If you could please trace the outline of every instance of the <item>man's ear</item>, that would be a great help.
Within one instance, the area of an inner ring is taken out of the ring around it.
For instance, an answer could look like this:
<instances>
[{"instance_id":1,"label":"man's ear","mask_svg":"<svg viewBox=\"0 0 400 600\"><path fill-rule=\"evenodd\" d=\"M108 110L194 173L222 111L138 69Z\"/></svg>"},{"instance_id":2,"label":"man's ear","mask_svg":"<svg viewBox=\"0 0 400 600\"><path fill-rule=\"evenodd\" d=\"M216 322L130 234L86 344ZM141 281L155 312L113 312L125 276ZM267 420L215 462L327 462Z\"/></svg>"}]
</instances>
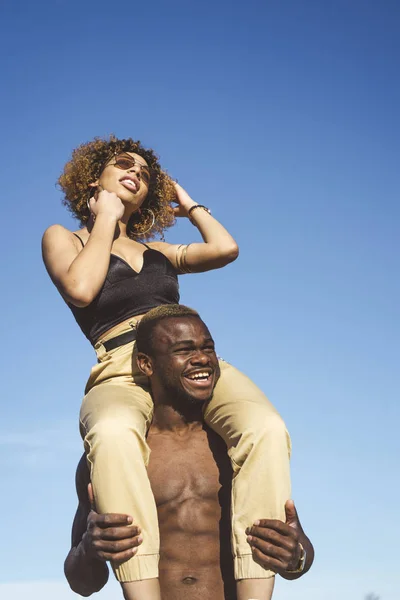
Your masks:
<instances>
[{"instance_id":1,"label":"man's ear","mask_svg":"<svg viewBox=\"0 0 400 600\"><path fill-rule=\"evenodd\" d=\"M136 359L138 367L141 372L148 377L152 376L154 371L153 366L152 359L147 355L141 352L138 352Z\"/></svg>"}]
</instances>

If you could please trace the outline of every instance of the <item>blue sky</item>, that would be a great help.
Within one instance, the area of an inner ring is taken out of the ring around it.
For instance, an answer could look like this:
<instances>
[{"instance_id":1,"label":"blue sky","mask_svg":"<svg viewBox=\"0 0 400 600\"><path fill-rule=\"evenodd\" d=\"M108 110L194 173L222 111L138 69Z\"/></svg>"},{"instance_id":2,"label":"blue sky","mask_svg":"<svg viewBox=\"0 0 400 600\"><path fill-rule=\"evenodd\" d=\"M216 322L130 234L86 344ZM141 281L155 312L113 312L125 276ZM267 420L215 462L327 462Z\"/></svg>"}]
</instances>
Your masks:
<instances>
[{"instance_id":1,"label":"blue sky","mask_svg":"<svg viewBox=\"0 0 400 600\"><path fill-rule=\"evenodd\" d=\"M41 265L40 238L47 225L57 222L74 229L75 225L61 204L55 182L72 149L80 143L113 132L120 137L131 136L156 149L165 168L201 203L207 204L240 243L240 259L222 271L181 278L181 301L198 309L214 334L221 355L256 380L285 418L293 439L293 494L304 525L317 549L314 569L298 583L279 582L274 596L280 600L355 600L374 590L384 600L394 600L398 566L396 501L399 496L399 314L398 179L400 152L400 8L397 2L297 0L199 3L178 1L144 3L62 0L2 2L0 17L2 143L0 149L3 200L2 273L2 402L0 426L1 512L5 516L0 554L0 596L17 600L30 596L31 600L73 599L61 573L75 507L74 470L82 449L76 423L83 390L94 355ZM167 241L185 243L199 239L194 227L181 221L167 236ZM119 595L112 583L98 597L106 600Z\"/></svg>"}]
</instances>

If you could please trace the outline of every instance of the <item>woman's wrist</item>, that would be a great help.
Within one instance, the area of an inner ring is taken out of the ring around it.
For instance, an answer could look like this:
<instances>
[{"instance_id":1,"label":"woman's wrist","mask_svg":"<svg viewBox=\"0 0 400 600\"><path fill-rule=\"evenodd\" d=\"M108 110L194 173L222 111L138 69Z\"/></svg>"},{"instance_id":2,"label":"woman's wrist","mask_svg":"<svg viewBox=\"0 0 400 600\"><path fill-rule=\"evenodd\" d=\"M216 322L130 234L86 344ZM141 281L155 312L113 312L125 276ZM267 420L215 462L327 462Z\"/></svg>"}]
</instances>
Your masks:
<instances>
[{"instance_id":1,"label":"woman's wrist","mask_svg":"<svg viewBox=\"0 0 400 600\"><path fill-rule=\"evenodd\" d=\"M193 216L195 216L198 211L203 211L211 215L211 212L209 208L204 205L195 203L188 211L188 217L190 221L194 224Z\"/></svg>"},{"instance_id":2,"label":"woman's wrist","mask_svg":"<svg viewBox=\"0 0 400 600\"><path fill-rule=\"evenodd\" d=\"M185 203L183 206L181 203L181 206L184 210L186 212L186 216L188 216L189 212L192 208L198 204L198 203L191 199L190 198L190 202L185 202Z\"/></svg>"},{"instance_id":3,"label":"woman's wrist","mask_svg":"<svg viewBox=\"0 0 400 600\"><path fill-rule=\"evenodd\" d=\"M118 219L116 215L106 211L97 213L99 214L95 216L95 223L99 220L106 224L107 223L114 224L112 225L116 226Z\"/></svg>"},{"instance_id":4,"label":"woman's wrist","mask_svg":"<svg viewBox=\"0 0 400 600\"><path fill-rule=\"evenodd\" d=\"M114 238L116 228L118 224L118 220L114 217L116 216L106 213L100 213L92 223L89 227L89 238L95 237L96 239L99 235L102 238L106 237L108 239L112 242Z\"/></svg>"}]
</instances>

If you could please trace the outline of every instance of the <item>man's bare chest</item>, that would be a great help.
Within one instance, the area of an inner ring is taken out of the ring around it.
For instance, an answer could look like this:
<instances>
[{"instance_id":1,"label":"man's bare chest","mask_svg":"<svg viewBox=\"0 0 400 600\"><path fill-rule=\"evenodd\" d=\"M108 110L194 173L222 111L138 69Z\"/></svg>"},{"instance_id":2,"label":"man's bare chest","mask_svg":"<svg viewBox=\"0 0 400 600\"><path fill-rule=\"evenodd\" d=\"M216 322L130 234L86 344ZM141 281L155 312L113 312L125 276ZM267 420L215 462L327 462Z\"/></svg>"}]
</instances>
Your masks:
<instances>
[{"instance_id":1,"label":"man's bare chest","mask_svg":"<svg viewBox=\"0 0 400 600\"><path fill-rule=\"evenodd\" d=\"M191 500L195 500L218 503L218 497L221 487L221 471L229 470L229 464L224 443L214 433L203 430L189 433L183 436L169 433L163 434L157 433L153 435L150 429L148 440L151 451L148 473L156 503L159 508L165 504L178 505Z\"/></svg>"}]
</instances>

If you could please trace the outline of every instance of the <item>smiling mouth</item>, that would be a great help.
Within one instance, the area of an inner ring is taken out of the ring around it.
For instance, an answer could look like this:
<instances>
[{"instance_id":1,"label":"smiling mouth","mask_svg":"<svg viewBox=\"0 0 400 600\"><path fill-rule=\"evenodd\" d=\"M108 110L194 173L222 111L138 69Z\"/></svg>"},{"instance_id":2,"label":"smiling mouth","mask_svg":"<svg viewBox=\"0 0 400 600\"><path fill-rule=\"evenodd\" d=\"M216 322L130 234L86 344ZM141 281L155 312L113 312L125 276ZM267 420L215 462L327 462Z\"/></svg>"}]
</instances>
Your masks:
<instances>
[{"instance_id":1,"label":"smiling mouth","mask_svg":"<svg viewBox=\"0 0 400 600\"><path fill-rule=\"evenodd\" d=\"M184 375L185 379L189 380L190 382L200 386L206 386L212 382L213 371L207 369L204 370L198 371L190 373Z\"/></svg>"},{"instance_id":2,"label":"smiling mouth","mask_svg":"<svg viewBox=\"0 0 400 600\"><path fill-rule=\"evenodd\" d=\"M126 177L121 179L120 182L126 189L135 193L139 190L140 185L139 182Z\"/></svg>"}]
</instances>

